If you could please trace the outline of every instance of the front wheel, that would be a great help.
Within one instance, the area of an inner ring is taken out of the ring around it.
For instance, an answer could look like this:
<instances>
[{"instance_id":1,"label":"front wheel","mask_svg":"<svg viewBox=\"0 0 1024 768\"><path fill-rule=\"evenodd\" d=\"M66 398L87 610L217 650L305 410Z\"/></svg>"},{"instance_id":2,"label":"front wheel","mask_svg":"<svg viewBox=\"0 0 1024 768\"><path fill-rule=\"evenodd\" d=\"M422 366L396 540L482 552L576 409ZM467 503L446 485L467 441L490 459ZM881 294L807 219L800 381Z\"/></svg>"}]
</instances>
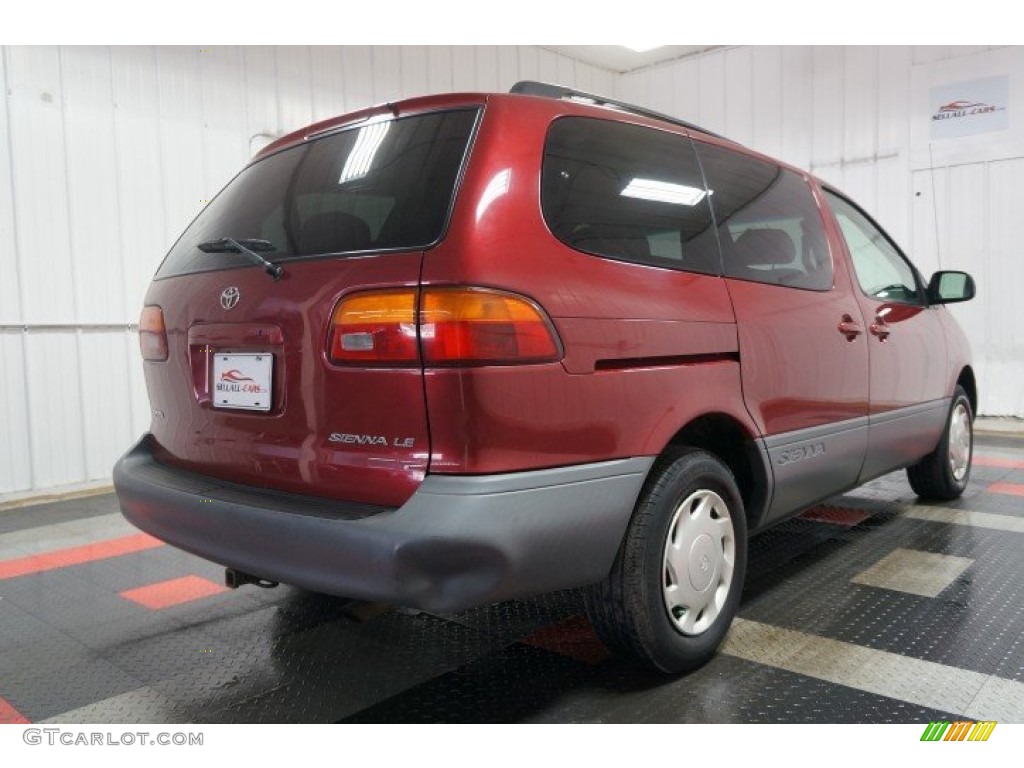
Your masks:
<instances>
[{"instance_id":1,"label":"front wheel","mask_svg":"<svg viewBox=\"0 0 1024 768\"><path fill-rule=\"evenodd\" d=\"M597 635L614 652L665 672L675 673L693 669L707 662L723 639L738 608L745 570L747 546L746 520L742 500L731 471L711 453L693 449L674 449L657 461L645 485L610 575L588 593L587 610Z\"/></svg>"},{"instance_id":2,"label":"front wheel","mask_svg":"<svg viewBox=\"0 0 1024 768\"><path fill-rule=\"evenodd\" d=\"M954 392L953 401L943 434L935 450L915 465L907 469L908 480L915 493L922 499L951 500L960 497L966 488L969 480L973 447L973 417L970 401L962 387L957 386Z\"/></svg>"}]
</instances>

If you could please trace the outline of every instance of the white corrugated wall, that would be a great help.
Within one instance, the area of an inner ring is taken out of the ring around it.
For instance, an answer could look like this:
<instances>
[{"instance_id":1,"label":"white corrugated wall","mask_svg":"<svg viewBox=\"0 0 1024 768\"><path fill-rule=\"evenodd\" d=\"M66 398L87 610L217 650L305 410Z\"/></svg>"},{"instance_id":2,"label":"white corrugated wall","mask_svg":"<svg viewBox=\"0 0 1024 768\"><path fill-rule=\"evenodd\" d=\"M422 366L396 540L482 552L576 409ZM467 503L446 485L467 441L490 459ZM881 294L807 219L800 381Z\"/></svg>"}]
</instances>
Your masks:
<instances>
[{"instance_id":1,"label":"white corrugated wall","mask_svg":"<svg viewBox=\"0 0 1024 768\"><path fill-rule=\"evenodd\" d=\"M202 206L269 138L336 114L406 96L458 90L504 91L520 78L556 81L599 92L612 92L614 74L534 46L254 47L10 47L2 48L0 75L5 97L0 98L0 502L36 491L108 481L113 462L150 423L135 334L128 326L136 322L148 281L167 249Z\"/></svg>"},{"instance_id":2,"label":"white corrugated wall","mask_svg":"<svg viewBox=\"0 0 1024 768\"><path fill-rule=\"evenodd\" d=\"M811 171L847 192L878 219L926 275L939 268L964 269L974 274L980 292L976 301L951 307L972 340L979 385L981 414L1024 417L1024 327L1016 319L1024 283L1024 249L1020 233L1023 210L1020 189L1024 187L1024 47L928 46L762 47L723 49L617 77L618 97L687 119ZM931 87L1000 75L1009 75L1009 129L962 139L931 140L928 100Z\"/></svg>"},{"instance_id":3,"label":"white corrugated wall","mask_svg":"<svg viewBox=\"0 0 1024 768\"><path fill-rule=\"evenodd\" d=\"M148 408L133 330L147 283L167 248L204 203L271 137L324 117L402 96L457 90L505 90L518 79L548 80L620 97L698 122L758 149L810 169L854 195L905 246L922 269L966 267L978 278L980 299L955 309L974 341L983 413L1024 416L1024 330L1012 321L1017 293L1024 284L1024 257L1018 244L1019 190L1024 179L1024 49L952 47L747 47L722 50L620 76L535 47L452 46L389 47L138 47L4 47L0 65L4 96L0 101L0 502L31 492L108 480L112 462L149 424ZM930 144L920 112L930 85L1006 73L1011 83L1010 131L998 141Z\"/></svg>"}]
</instances>

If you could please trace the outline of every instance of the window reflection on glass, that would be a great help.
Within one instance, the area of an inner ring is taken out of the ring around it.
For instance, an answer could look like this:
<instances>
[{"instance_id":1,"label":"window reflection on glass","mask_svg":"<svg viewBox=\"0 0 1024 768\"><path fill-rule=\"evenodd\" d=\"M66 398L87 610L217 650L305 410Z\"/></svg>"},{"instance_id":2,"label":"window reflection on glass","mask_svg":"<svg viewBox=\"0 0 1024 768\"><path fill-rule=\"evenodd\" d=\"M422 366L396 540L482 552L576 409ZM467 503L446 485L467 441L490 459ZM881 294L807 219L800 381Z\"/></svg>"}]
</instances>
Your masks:
<instances>
[{"instance_id":1,"label":"window reflection on glass","mask_svg":"<svg viewBox=\"0 0 1024 768\"><path fill-rule=\"evenodd\" d=\"M705 190L692 186L642 178L633 178L622 191L621 196L632 197L655 202L663 202L678 205L692 206L696 205L705 198L706 194Z\"/></svg>"},{"instance_id":2,"label":"window reflection on glass","mask_svg":"<svg viewBox=\"0 0 1024 768\"><path fill-rule=\"evenodd\" d=\"M275 262L298 257L424 247L438 240L444 228L459 172L478 111L474 109L457 109L373 122L327 134L259 160L242 171L193 222L162 264L158 278L183 273L247 266L250 262L235 252L208 254L195 247L202 242L223 238L268 240L274 247L263 255Z\"/></svg>"},{"instance_id":3,"label":"window reflection on glass","mask_svg":"<svg viewBox=\"0 0 1024 768\"><path fill-rule=\"evenodd\" d=\"M729 277L799 289L829 290L833 283L832 263L820 212L807 182L798 174L730 149L698 143L697 148L709 185L716 191L711 200L717 223L725 273Z\"/></svg>"},{"instance_id":4,"label":"window reflection on glass","mask_svg":"<svg viewBox=\"0 0 1024 768\"><path fill-rule=\"evenodd\" d=\"M366 176L369 171L377 152L380 148L392 124L392 121L383 121L364 126L358 130L355 144L348 156L338 182L343 183Z\"/></svg>"},{"instance_id":5,"label":"window reflection on glass","mask_svg":"<svg viewBox=\"0 0 1024 768\"><path fill-rule=\"evenodd\" d=\"M572 248L608 258L707 274L720 274L720 259L703 178L690 141L685 136L639 126L593 118L566 117L556 120L549 129L544 156L541 197L544 217L554 235Z\"/></svg>"},{"instance_id":6,"label":"window reflection on glass","mask_svg":"<svg viewBox=\"0 0 1024 768\"><path fill-rule=\"evenodd\" d=\"M919 301L919 292L912 268L883 233L860 211L846 200L830 192L825 192L829 200L850 253L858 283L867 296L885 301L914 302Z\"/></svg>"}]
</instances>

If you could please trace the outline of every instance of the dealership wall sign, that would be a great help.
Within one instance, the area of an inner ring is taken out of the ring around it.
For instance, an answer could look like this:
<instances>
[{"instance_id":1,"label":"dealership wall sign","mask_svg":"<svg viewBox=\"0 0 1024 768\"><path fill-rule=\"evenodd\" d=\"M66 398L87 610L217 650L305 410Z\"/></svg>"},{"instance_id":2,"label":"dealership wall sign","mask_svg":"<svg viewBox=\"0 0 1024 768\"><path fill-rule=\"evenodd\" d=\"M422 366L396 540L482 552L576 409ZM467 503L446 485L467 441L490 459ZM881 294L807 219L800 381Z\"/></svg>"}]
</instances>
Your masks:
<instances>
[{"instance_id":1,"label":"dealership wall sign","mask_svg":"<svg viewBox=\"0 0 1024 768\"><path fill-rule=\"evenodd\" d=\"M931 120L930 135L932 139L953 138L1007 129L1008 123L1008 76L1000 76L948 84L932 87L930 96Z\"/></svg>"}]
</instances>

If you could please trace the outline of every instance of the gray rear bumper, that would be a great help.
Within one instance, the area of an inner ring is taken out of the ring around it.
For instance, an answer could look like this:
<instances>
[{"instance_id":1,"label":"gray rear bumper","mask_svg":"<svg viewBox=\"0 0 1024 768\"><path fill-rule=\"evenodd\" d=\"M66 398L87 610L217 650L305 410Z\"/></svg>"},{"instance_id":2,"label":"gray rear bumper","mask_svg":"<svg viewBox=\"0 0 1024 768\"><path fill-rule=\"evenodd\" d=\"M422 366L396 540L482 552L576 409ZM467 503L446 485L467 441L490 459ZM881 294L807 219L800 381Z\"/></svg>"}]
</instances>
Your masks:
<instances>
[{"instance_id":1,"label":"gray rear bumper","mask_svg":"<svg viewBox=\"0 0 1024 768\"><path fill-rule=\"evenodd\" d=\"M161 465L153 458L151 437L147 435L114 466L114 482L123 513L136 526L162 540L207 559L267 579L328 593L437 611L456 611L477 605L593 583L609 573L653 457L642 457L560 468L489 476L428 476L406 504L393 511L270 492L237 485Z\"/></svg>"}]
</instances>

